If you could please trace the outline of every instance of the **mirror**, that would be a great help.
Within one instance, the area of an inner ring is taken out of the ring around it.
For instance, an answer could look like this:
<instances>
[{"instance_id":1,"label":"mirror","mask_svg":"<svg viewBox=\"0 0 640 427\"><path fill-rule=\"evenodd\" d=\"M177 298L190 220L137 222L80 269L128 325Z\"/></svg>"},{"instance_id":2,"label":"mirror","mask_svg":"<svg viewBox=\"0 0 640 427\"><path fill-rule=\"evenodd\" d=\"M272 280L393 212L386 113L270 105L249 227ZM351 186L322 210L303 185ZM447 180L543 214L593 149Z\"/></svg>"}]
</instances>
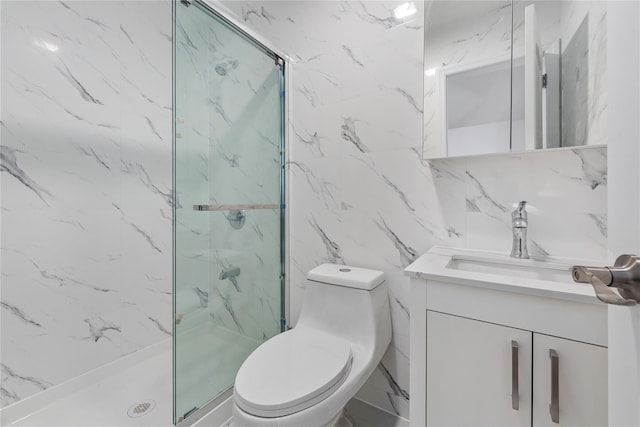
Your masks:
<instances>
[{"instance_id":1,"label":"mirror","mask_svg":"<svg viewBox=\"0 0 640 427\"><path fill-rule=\"evenodd\" d=\"M463 1L437 0L425 4L424 131L423 152L424 158L433 158L513 152L529 150L604 144L606 133L606 93L604 89L606 66L606 2L575 0L478 0Z\"/></svg>"},{"instance_id":2,"label":"mirror","mask_svg":"<svg viewBox=\"0 0 640 427\"><path fill-rule=\"evenodd\" d=\"M520 141L513 137L514 143L524 143L524 149L568 147L605 144L606 134L606 2L599 0L541 0L533 1L515 0L514 5L514 28L513 47L514 55L524 56L524 67L521 72L521 78L524 85L524 98L514 102L514 110L520 110L524 112L525 139Z\"/></svg>"}]
</instances>

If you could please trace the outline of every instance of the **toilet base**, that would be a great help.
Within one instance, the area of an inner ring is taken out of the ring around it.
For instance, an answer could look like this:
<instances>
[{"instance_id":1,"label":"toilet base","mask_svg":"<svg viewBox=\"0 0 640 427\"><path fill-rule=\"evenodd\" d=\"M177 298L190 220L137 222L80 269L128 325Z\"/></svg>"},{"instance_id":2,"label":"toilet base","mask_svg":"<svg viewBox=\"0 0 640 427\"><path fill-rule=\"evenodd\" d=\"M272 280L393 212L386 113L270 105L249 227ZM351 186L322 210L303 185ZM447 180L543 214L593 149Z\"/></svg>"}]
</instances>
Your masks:
<instances>
[{"instance_id":1,"label":"toilet base","mask_svg":"<svg viewBox=\"0 0 640 427\"><path fill-rule=\"evenodd\" d=\"M334 418L328 423L321 427L354 427L352 422L348 418L345 414L345 411L343 410ZM228 427L241 427L232 419Z\"/></svg>"},{"instance_id":2,"label":"toilet base","mask_svg":"<svg viewBox=\"0 0 640 427\"><path fill-rule=\"evenodd\" d=\"M349 420L345 414L344 409L339 416L337 422L332 426L335 427L353 427L353 423Z\"/></svg>"},{"instance_id":3,"label":"toilet base","mask_svg":"<svg viewBox=\"0 0 640 427\"><path fill-rule=\"evenodd\" d=\"M347 418L343 409L338 415L329 422L322 427L353 427L353 423Z\"/></svg>"}]
</instances>

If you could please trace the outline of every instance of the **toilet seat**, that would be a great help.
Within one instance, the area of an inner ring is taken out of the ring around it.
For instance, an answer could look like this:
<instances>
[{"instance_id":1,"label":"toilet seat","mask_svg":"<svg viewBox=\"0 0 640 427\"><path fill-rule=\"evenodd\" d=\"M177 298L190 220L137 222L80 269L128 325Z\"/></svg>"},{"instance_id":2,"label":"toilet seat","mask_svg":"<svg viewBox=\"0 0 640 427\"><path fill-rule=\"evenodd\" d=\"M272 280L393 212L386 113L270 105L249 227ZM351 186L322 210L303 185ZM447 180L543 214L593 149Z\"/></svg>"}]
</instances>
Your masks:
<instances>
[{"instance_id":1,"label":"toilet seat","mask_svg":"<svg viewBox=\"0 0 640 427\"><path fill-rule=\"evenodd\" d=\"M307 328L303 330L296 328L272 338L264 343L248 357L241 367L236 378L234 394L235 403L244 411L255 416L270 418L280 417L304 410L327 398L342 384L349 374L353 358L350 344L345 340L326 333Z\"/></svg>"}]
</instances>

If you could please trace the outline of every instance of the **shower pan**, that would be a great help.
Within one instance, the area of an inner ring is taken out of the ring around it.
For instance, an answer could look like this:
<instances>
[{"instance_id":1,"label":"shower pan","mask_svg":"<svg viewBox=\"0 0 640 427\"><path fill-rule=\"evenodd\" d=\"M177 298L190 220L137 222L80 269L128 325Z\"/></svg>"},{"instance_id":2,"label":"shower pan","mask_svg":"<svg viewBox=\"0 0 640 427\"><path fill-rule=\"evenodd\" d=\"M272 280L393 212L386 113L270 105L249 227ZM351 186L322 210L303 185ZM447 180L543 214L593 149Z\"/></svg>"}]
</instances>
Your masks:
<instances>
[{"instance_id":1,"label":"shower pan","mask_svg":"<svg viewBox=\"0 0 640 427\"><path fill-rule=\"evenodd\" d=\"M174 2L174 122L173 156L174 202L174 332L173 336L174 388L174 423L180 423L206 405L210 406L229 396L237 370L249 354L265 340L280 332L284 324L284 119L284 60L236 27L202 1Z\"/></svg>"}]
</instances>

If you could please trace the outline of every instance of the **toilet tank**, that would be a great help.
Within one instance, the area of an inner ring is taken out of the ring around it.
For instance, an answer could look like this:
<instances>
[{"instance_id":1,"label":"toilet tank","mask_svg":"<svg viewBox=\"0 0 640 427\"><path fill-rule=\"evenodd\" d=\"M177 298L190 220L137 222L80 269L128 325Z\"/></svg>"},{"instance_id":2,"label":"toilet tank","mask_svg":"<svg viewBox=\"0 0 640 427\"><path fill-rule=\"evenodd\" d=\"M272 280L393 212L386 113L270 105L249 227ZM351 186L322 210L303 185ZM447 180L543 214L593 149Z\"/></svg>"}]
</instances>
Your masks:
<instances>
[{"instance_id":1,"label":"toilet tank","mask_svg":"<svg viewBox=\"0 0 640 427\"><path fill-rule=\"evenodd\" d=\"M333 264L323 264L309 271L307 276L306 287L300 316L296 327L309 327L327 332L366 346L380 347L383 352L391 338L391 326L387 286L384 272L362 268Z\"/></svg>"},{"instance_id":2,"label":"toilet tank","mask_svg":"<svg viewBox=\"0 0 640 427\"><path fill-rule=\"evenodd\" d=\"M364 290L372 290L376 287L384 282L385 278L385 272L374 270L335 264L322 264L309 271L307 278L310 281Z\"/></svg>"}]
</instances>

